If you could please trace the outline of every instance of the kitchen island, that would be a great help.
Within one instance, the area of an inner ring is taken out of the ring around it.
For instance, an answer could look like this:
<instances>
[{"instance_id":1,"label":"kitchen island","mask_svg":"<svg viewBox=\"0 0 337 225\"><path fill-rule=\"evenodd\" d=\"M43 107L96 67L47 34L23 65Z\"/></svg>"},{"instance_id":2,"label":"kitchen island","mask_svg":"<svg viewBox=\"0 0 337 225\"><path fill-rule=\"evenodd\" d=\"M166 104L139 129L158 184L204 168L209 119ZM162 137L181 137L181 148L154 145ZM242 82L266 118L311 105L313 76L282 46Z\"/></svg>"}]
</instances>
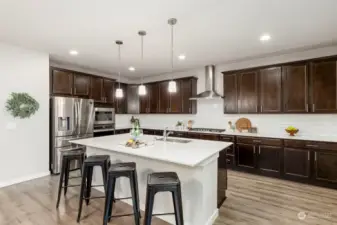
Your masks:
<instances>
[{"instance_id":1,"label":"kitchen island","mask_svg":"<svg viewBox=\"0 0 337 225\"><path fill-rule=\"evenodd\" d=\"M176 140L185 140L186 143L158 140L154 140L160 136L142 135L140 140L145 141L149 145L141 148L135 149L123 145L129 138L129 134L116 135L76 140L72 141L73 143L87 146L87 155L110 154L111 163L126 162L135 162L137 167L140 201L140 208L145 211L145 202L147 179L148 173L157 172L172 171L177 173L181 181L184 219L185 225L211 225L218 215L217 203L218 179L218 166L217 161L220 151L224 150L233 144L230 142L223 142L176 138ZM173 212L173 206L171 193L158 193L155 197L155 201L153 213L162 213ZM121 178L117 180L115 195L118 199L131 196L128 178ZM94 172L93 182L96 184L102 184L102 176L98 167ZM160 216L160 218L174 225L174 216ZM132 205L131 200L125 200L128 204ZM99 190L104 191L101 187Z\"/></svg>"}]
</instances>

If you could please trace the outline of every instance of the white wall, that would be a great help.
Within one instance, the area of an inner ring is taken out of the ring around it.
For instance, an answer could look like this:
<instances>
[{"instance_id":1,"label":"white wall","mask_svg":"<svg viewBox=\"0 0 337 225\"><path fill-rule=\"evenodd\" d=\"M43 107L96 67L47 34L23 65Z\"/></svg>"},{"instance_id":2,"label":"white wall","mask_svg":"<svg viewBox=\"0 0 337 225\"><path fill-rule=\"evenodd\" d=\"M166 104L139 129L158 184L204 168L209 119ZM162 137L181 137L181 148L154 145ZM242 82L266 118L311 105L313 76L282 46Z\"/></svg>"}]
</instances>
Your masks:
<instances>
[{"instance_id":1,"label":"white wall","mask_svg":"<svg viewBox=\"0 0 337 225\"><path fill-rule=\"evenodd\" d=\"M1 144L0 153L0 187L1 187L49 174L49 58L48 54L40 53L8 45L0 43L0 74L1 78L0 87L0 105L2 109L0 116L0 121L1 125L0 130ZM37 113L28 119L14 119L5 109L5 103L11 92L27 92L39 102L40 107Z\"/></svg>"},{"instance_id":2,"label":"white wall","mask_svg":"<svg viewBox=\"0 0 337 225\"><path fill-rule=\"evenodd\" d=\"M253 125L258 127L260 133L273 133L275 134L284 133L284 128L290 125L296 126L300 129L300 133L304 135L337 135L337 114L326 114L318 115L300 114L256 115L232 115L223 113L223 105L221 101L215 101L200 100L198 103L198 111L196 115L137 115L141 120L142 126L156 126L161 127L168 126L172 126L179 120L187 121L192 118L195 122L195 127L223 128L227 128L228 121L234 122L241 117L247 117L252 121ZM337 46L316 49L270 57L232 63L216 65L216 89L219 93L223 94L223 78L221 72L226 71L274 64L326 56L337 54ZM198 77L197 89L199 93L205 90L205 85L204 68L200 68L194 70L186 71L172 74L174 78L193 76ZM157 76L143 78L145 82L157 81L171 78L171 74L164 74ZM116 116L117 126L127 124L131 115L125 116Z\"/></svg>"}]
</instances>

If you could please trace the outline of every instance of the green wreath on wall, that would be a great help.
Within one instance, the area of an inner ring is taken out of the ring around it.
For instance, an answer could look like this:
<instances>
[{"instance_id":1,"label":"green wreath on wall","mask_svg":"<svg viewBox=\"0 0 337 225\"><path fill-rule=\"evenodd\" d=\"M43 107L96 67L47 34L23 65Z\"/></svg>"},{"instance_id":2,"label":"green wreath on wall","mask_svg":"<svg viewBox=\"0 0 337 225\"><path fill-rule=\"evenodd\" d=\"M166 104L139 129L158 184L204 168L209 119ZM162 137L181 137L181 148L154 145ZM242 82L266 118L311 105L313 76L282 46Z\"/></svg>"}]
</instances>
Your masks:
<instances>
[{"instance_id":1,"label":"green wreath on wall","mask_svg":"<svg viewBox=\"0 0 337 225\"><path fill-rule=\"evenodd\" d=\"M36 112L39 108L39 103L32 97L27 93L16 93L12 92L10 97L7 101L6 104L6 108L9 113L14 117L18 117L22 119L24 118L28 118Z\"/></svg>"}]
</instances>

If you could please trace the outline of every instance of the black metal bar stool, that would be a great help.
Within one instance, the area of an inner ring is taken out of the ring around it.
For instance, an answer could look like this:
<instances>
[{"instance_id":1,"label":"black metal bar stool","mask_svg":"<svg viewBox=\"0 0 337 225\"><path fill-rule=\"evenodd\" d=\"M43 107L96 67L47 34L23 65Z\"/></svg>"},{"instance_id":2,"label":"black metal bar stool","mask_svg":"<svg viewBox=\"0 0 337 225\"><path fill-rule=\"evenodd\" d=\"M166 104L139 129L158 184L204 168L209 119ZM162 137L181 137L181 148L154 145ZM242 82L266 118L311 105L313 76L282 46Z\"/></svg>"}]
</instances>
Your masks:
<instances>
[{"instance_id":1,"label":"black metal bar stool","mask_svg":"<svg viewBox=\"0 0 337 225\"><path fill-rule=\"evenodd\" d=\"M136 225L140 225L140 216L141 218L140 211L139 202L138 183L136 167L136 163L132 162L122 163L112 164L109 170L108 174L107 193L106 191L105 207L104 212L103 225L106 225L110 221L112 217L120 217L134 215L135 223ZM130 184L132 197L120 198L115 198L114 196L116 181L118 177L126 177L130 179ZM124 199L132 199L133 203L133 213L131 214L116 215L112 216L112 212L113 204L116 200L121 200Z\"/></svg>"},{"instance_id":2,"label":"black metal bar stool","mask_svg":"<svg viewBox=\"0 0 337 225\"><path fill-rule=\"evenodd\" d=\"M144 225L151 225L152 216L165 215L175 215L176 225L182 225L184 224L182 203L181 190L180 180L175 172L162 172L158 173L153 173L148 175L147 186L146 201L145 212ZM159 192L171 192L173 201L174 209L174 213L152 214L155 194Z\"/></svg>"},{"instance_id":3,"label":"black metal bar stool","mask_svg":"<svg viewBox=\"0 0 337 225\"><path fill-rule=\"evenodd\" d=\"M110 165L110 156L108 155L92 155L94 156L90 156L84 161L82 175L81 187L79 204L79 208L77 222L79 222L80 221L83 202L84 199L86 201L86 205L88 205L90 201L90 199L105 198L105 196L101 196L91 197L91 188L94 187L103 186L104 188L105 193L106 191L107 172ZM94 185L93 187L92 183L93 169L96 166L100 166L102 170L103 181L103 185Z\"/></svg>"},{"instance_id":4,"label":"black metal bar stool","mask_svg":"<svg viewBox=\"0 0 337 225\"><path fill-rule=\"evenodd\" d=\"M79 164L80 167L76 169L82 169L82 165L84 161L85 157L85 150L81 147L61 153L61 160L62 164L61 167L59 184L57 201L56 205L56 209L57 207L58 209L61 196L62 188L64 188L64 195L66 195L68 187L71 187L80 186L80 184L70 185L68 185L69 179L79 178L82 176L73 177L69 177L70 171L70 166L73 161L78 160Z\"/></svg>"}]
</instances>

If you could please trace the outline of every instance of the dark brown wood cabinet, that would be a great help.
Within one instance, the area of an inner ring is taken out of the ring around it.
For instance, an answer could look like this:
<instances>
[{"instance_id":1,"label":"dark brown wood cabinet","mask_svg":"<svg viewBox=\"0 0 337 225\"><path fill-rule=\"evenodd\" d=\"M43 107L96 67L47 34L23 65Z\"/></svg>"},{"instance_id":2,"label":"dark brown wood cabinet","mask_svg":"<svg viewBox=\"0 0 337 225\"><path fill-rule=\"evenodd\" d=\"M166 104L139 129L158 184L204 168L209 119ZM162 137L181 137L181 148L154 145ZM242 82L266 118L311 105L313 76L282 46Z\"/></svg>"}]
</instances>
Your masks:
<instances>
[{"instance_id":1,"label":"dark brown wood cabinet","mask_svg":"<svg viewBox=\"0 0 337 225\"><path fill-rule=\"evenodd\" d=\"M258 111L258 71L254 70L255 71L248 71L240 73L237 78L238 80L238 113L257 113Z\"/></svg>"},{"instance_id":2,"label":"dark brown wood cabinet","mask_svg":"<svg viewBox=\"0 0 337 225\"><path fill-rule=\"evenodd\" d=\"M149 109L150 113L157 113L159 109L159 84L157 83L153 83L149 85L148 91L150 99Z\"/></svg>"},{"instance_id":3,"label":"dark brown wood cabinet","mask_svg":"<svg viewBox=\"0 0 337 225\"><path fill-rule=\"evenodd\" d=\"M73 93L73 73L69 72L71 71L66 71L53 69L52 71L51 69L51 93L54 95L59 95L57 94L64 95L72 95Z\"/></svg>"},{"instance_id":4,"label":"dark brown wood cabinet","mask_svg":"<svg viewBox=\"0 0 337 225\"><path fill-rule=\"evenodd\" d=\"M329 151L319 151L321 152L316 151L314 154L315 168L315 179L321 181L325 181L335 183L337 183L337 152Z\"/></svg>"},{"instance_id":5,"label":"dark brown wood cabinet","mask_svg":"<svg viewBox=\"0 0 337 225\"><path fill-rule=\"evenodd\" d=\"M227 113L237 113L238 111L238 97L237 76L238 78L237 74L233 73L235 74L228 74L224 75L223 79L224 83L224 97L225 95L224 102L224 112Z\"/></svg>"},{"instance_id":6,"label":"dark brown wood cabinet","mask_svg":"<svg viewBox=\"0 0 337 225\"><path fill-rule=\"evenodd\" d=\"M302 113L309 112L308 93L308 68L307 63L299 63L301 64L289 65L282 67L282 72L283 94L283 112L288 113Z\"/></svg>"},{"instance_id":7,"label":"dark brown wood cabinet","mask_svg":"<svg viewBox=\"0 0 337 225\"><path fill-rule=\"evenodd\" d=\"M202 133L204 134L200 134L200 139L206 140L210 140L217 141L219 140L219 135L213 134L206 134Z\"/></svg>"},{"instance_id":8,"label":"dark brown wood cabinet","mask_svg":"<svg viewBox=\"0 0 337 225\"><path fill-rule=\"evenodd\" d=\"M89 97L90 93L90 76L83 74L78 73L74 73L73 75L74 83L74 88L73 95L83 97Z\"/></svg>"},{"instance_id":9,"label":"dark brown wood cabinet","mask_svg":"<svg viewBox=\"0 0 337 225\"><path fill-rule=\"evenodd\" d=\"M286 147L285 149L284 147L284 160L283 158L284 166L284 174L286 177L300 179L298 178L302 178L306 179L310 177L310 151L305 149L294 148L290 148Z\"/></svg>"},{"instance_id":10,"label":"dark brown wood cabinet","mask_svg":"<svg viewBox=\"0 0 337 225\"><path fill-rule=\"evenodd\" d=\"M139 96L139 109L140 113L149 113L150 111L150 100L149 85L146 86L147 90L147 94L143 96Z\"/></svg>"},{"instance_id":11,"label":"dark brown wood cabinet","mask_svg":"<svg viewBox=\"0 0 337 225\"><path fill-rule=\"evenodd\" d=\"M110 79L104 79L103 82L103 94L104 102L106 103L113 104L114 102L114 94L115 96L114 87L115 81Z\"/></svg>"},{"instance_id":12,"label":"dark brown wood cabinet","mask_svg":"<svg viewBox=\"0 0 337 225\"><path fill-rule=\"evenodd\" d=\"M260 92L259 96L260 100L260 107L259 111L263 113L280 113L282 110L282 101L281 84L282 78L281 67L271 67L273 68L268 68L260 70Z\"/></svg>"},{"instance_id":13,"label":"dark brown wood cabinet","mask_svg":"<svg viewBox=\"0 0 337 225\"><path fill-rule=\"evenodd\" d=\"M159 108L158 112L161 113L167 113L169 112L170 102L170 95L168 91L168 85L169 81L159 82Z\"/></svg>"},{"instance_id":14,"label":"dark brown wood cabinet","mask_svg":"<svg viewBox=\"0 0 337 225\"><path fill-rule=\"evenodd\" d=\"M311 71L312 93L312 97L311 101L312 107L312 112L322 113L327 112L337 112L337 81L336 60L331 61L313 62L311 65Z\"/></svg>"},{"instance_id":15,"label":"dark brown wood cabinet","mask_svg":"<svg viewBox=\"0 0 337 225\"><path fill-rule=\"evenodd\" d=\"M256 167L256 146L251 144L249 144L237 143L236 146L237 164L238 167L248 168L249 169L255 169Z\"/></svg>"},{"instance_id":16,"label":"dark brown wood cabinet","mask_svg":"<svg viewBox=\"0 0 337 225\"><path fill-rule=\"evenodd\" d=\"M192 78L188 78L184 79L181 80L181 90L182 106L182 110L181 112L185 114L195 114L197 111L197 101L194 101L190 100L190 97L195 96L197 93L197 79L193 77Z\"/></svg>"},{"instance_id":17,"label":"dark brown wood cabinet","mask_svg":"<svg viewBox=\"0 0 337 225\"><path fill-rule=\"evenodd\" d=\"M170 97L169 103L170 101L169 108L169 113L181 113L182 111L182 96L183 96L181 92L181 82L182 81L178 80L176 82L176 92L174 93L169 93L169 99ZM161 98L160 100L162 100Z\"/></svg>"},{"instance_id":18,"label":"dark brown wood cabinet","mask_svg":"<svg viewBox=\"0 0 337 225\"><path fill-rule=\"evenodd\" d=\"M283 148L278 146L259 145L258 148L258 166L259 170L263 173L267 173L275 175L280 175L281 169L281 165L282 159L281 155Z\"/></svg>"},{"instance_id":19,"label":"dark brown wood cabinet","mask_svg":"<svg viewBox=\"0 0 337 225\"><path fill-rule=\"evenodd\" d=\"M120 98L115 97L114 101L115 105L115 110L116 114L126 114L127 112L127 84L121 83L116 83L114 86L114 94L116 91L116 89L120 87L123 91L123 96L124 97Z\"/></svg>"},{"instance_id":20,"label":"dark brown wood cabinet","mask_svg":"<svg viewBox=\"0 0 337 225\"><path fill-rule=\"evenodd\" d=\"M103 78L99 77L91 77L91 94L90 98L94 99L95 102L104 102L103 91Z\"/></svg>"}]
</instances>

